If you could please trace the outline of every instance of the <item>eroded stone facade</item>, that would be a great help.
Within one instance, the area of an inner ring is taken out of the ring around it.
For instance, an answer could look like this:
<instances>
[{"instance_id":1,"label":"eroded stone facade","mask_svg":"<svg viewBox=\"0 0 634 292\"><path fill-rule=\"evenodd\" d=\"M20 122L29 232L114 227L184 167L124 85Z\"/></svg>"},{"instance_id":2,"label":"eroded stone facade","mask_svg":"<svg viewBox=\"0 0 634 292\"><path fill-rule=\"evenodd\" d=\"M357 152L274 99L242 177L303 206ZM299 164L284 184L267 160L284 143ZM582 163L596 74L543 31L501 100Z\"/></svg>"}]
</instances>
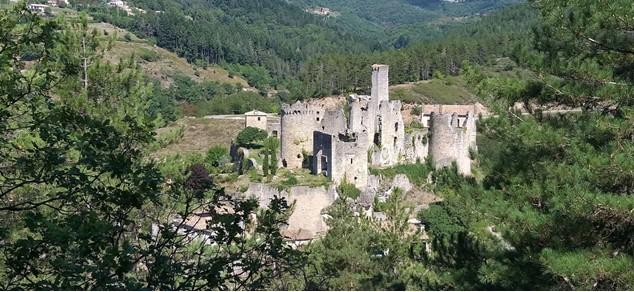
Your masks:
<instances>
[{"instance_id":1,"label":"eroded stone facade","mask_svg":"<svg viewBox=\"0 0 634 292\"><path fill-rule=\"evenodd\" d=\"M406 134L401 101L389 101L389 67L385 65L372 65L372 88L370 96L358 95L349 96L347 104L335 106L322 104L318 102L298 102L292 105L283 105L281 113L281 149L280 158L282 166L290 169L309 168L316 174L326 175L337 184L345 180L364 190L368 184L368 166L387 167L402 163L412 163L425 161L431 154L435 167L444 167L456 162L461 174L471 175L469 149L475 150L475 123L477 106L427 105L421 118L422 128L409 130ZM447 113L443 111L453 109L457 112ZM344 110L349 110L347 117Z\"/></svg>"}]
</instances>

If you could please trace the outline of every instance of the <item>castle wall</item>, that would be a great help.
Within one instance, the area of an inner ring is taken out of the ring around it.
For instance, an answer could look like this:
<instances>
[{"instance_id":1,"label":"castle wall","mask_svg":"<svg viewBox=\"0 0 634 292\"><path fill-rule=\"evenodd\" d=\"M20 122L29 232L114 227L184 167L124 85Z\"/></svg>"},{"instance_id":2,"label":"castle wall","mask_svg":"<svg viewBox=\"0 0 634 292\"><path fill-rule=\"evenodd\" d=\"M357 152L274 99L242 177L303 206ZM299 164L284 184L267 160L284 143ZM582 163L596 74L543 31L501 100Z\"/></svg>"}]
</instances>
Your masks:
<instances>
[{"instance_id":1,"label":"castle wall","mask_svg":"<svg viewBox=\"0 0 634 292\"><path fill-rule=\"evenodd\" d=\"M368 142L366 136L357 136L356 133L349 132L337 134L333 134L321 132L314 132L314 140L313 174L323 174L327 176L336 184L338 184L345 180L361 189L365 189L368 178L368 165L367 154L361 149L366 149Z\"/></svg>"},{"instance_id":2,"label":"castle wall","mask_svg":"<svg viewBox=\"0 0 634 292\"><path fill-rule=\"evenodd\" d=\"M401 101L382 101L379 106L377 118L377 127L373 136L374 143L372 157L372 165L382 167L396 165L399 161L404 149L404 138L405 140L404 124L401 112Z\"/></svg>"},{"instance_id":3,"label":"castle wall","mask_svg":"<svg viewBox=\"0 0 634 292\"><path fill-rule=\"evenodd\" d=\"M366 188L368 180L368 161L367 152L363 150L367 148L368 141L366 135L361 135L357 136L355 132L354 139L341 133L335 143L335 167L333 170L333 181L337 184L341 183L344 179L348 182L353 184L358 188L362 190Z\"/></svg>"},{"instance_id":4,"label":"castle wall","mask_svg":"<svg viewBox=\"0 0 634 292\"><path fill-rule=\"evenodd\" d=\"M292 105L284 105L281 112L281 136L280 158L283 167L294 169L298 169L302 168L305 153L313 154L313 132L319 130L321 125L325 110L322 106L314 106L306 103L298 102Z\"/></svg>"},{"instance_id":5,"label":"castle wall","mask_svg":"<svg viewBox=\"0 0 634 292\"><path fill-rule=\"evenodd\" d=\"M429 148L428 129L417 129L405 134L404 143L405 141L403 159L408 163L415 163L419 161L422 162L426 160L429 152Z\"/></svg>"},{"instance_id":6,"label":"castle wall","mask_svg":"<svg viewBox=\"0 0 634 292\"><path fill-rule=\"evenodd\" d=\"M469 148L475 144L475 136L471 133L475 133L475 118L471 113L466 117L454 113L452 114L433 114L430 121L431 125L430 154L432 157L432 162L436 169L451 166L452 162L456 162L459 173L463 175L471 175L471 160L469 156Z\"/></svg>"},{"instance_id":7,"label":"castle wall","mask_svg":"<svg viewBox=\"0 0 634 292\"><path fill-rule=\"evenodd\" d=\"M328 133L336 134L337 133L344 132L347 128L346 118L344 112L342 108L339 108L335 110L326 110L326 111L322 120L320 131Z\"/></svg>"},{"instance_id":8,"label":"castle wall","mask_svg":"<svg viewBox=\"0 0 634 292\"><path fill-rule=\"evenodd\" d=\"M330 134L322 132L314 132L313 135L313 154L312 170L313 174L318 175L325 175L332 179L333 168L337 162L334 155L334 150L335 146L333 136Z\"/></svg>"}]
</instances>

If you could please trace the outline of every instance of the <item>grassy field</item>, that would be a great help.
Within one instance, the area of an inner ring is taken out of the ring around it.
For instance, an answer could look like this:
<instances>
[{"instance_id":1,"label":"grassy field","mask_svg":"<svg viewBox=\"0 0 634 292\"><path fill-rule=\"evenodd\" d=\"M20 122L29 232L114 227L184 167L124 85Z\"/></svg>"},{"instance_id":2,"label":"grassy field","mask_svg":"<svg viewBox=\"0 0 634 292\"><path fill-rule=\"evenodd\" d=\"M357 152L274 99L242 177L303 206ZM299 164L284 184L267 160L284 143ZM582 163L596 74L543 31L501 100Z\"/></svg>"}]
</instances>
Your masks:
<instances>
[{"instance_id":1,"label":"grassy field","mask_svg":"<svg viewBox=\"0 0 634 292\"><path fill-rule=\"evenodd\" d=\"M449 76L443 79L436 79L392 86L390 88L391 99L400 100L406 103L448 104L467 104L479 101L476 95L470 91L465 82L461 77Z\"/></svg>"},{"instance_id":2,"label":"grassy field","mask_svg":"<svg viewBox=\"0 0 634 292\"><path fill-rule=\"evenodd\" d=\"M155 152L152 156L157 157L164 157L178 154L203 153L214 146L222 146L229 149L232 141L244 127L244 120L222 120L199 118L184 118L167 127L159 129L157 132L159 138L163 135L168 135L175 129L182 127L184 130L182 138L178 141L167 146Z\"/></svg>"}]
</instances>

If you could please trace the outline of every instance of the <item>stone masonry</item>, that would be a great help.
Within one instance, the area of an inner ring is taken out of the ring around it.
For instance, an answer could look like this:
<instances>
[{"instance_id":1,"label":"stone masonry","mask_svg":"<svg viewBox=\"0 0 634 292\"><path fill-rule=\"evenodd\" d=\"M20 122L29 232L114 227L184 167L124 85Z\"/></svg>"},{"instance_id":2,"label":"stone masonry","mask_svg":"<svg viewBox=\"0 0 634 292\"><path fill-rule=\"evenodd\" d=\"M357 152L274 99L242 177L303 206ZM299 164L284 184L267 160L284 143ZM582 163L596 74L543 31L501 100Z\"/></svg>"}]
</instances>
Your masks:
<instances>
[{"instance_id":1,"label":"stone masonry","mask_svg":"<svg viewBox=\"0 0 634 292\"><path fill-rule=\"evenodd\" d=\"M433 163L437 168L449 166L456 161L460 174L471 175L471 167L470 150L476 151L476 106L426 105L421 118L422 129L409 130L406 134L401 101L389 101L389 65L372 65L372 87L370 96L356 95L350 96L346 105L332 106L321 104L317 101L309 102L300 102L290 105L283 105L281 112L281 139L280 158L282 166L290 169L309 168L313 173L327 175L336 185L345 180L364 190L368 183L368 166L388 167L403 163L423 162L431 154ZM348 118L344 112L346 106L349 111ZM442 110L457 110L449 113Z\"/></svg>"}]
</instances>

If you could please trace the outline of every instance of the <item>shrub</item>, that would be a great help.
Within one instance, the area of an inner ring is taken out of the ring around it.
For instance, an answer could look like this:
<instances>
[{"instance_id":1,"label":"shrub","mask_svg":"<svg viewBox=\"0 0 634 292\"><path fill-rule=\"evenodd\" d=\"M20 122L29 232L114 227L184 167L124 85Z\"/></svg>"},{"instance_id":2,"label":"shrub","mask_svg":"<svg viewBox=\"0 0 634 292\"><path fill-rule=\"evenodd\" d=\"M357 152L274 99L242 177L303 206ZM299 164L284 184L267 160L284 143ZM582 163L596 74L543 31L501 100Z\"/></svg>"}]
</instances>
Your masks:
<instances>
[{"instance_id":1,"label":"shrub","mask_svg":"<svg viewBox=\"0 0 634 292\"><path fill-rule=\"evenodd\" d=\"M220 146L215 146L208 150L206 158L206 162L211 166L216 168L221 166L229 160L229 154L228 150L224 147Z\"/></svg>"},{"instance_id":2,"label":"shrub","mask_svg":"<svg viewBox=\"0 0 634 292\"><path fill-rule=\"evenodd\" d=\"M423 164L404 164L385 169L370 169L370 172L374 175L382 175L389 178L393 178L398 174L405 174L411 182L419 186L424 185L427 181L428 176L433 168L427 163ZM427 159L429 160L432 158L428 157Z\"/></svg>"},{"instance_id":3,"label":"shrub","mask_svg":"<svg viewBox=\"0 0 634 292\"><path fill-rule=\"evenodd\" d=\"M141 48L138 52L140 58L148 62L154 62L159 60L160 59L160 55L155 51L149 49L143 48Z\"/></svg>"},{"instance_id":4,"label":"shrub","mask_svg":"<svg viewBox=\"0 0 634 292\"><path fill-rule=\"evenodd\" d=\"M266 131L257 128L251 127L247 127L241 131L236 138L236 142L238 146L244 147L248 147L252 148L255 142L262 141L268 137L268 135Z\"/></svg>"},{"instance_id":5,"label":"shrub","mask_svg":"<svg viewBox=\"0 0 634 292\"><path fill-rule=\"evenodd\" d=\"M422 107L418 105L413 108L412 107L411 114L413 115L420 116L422 113Z\"/></svg>"},{"instance_id":6,"label":"shrub","mask_svg":"<svg viewBox=\"0 0 634 292\"><path fill-rule=\"evenodd\" d=\"M338 190L341 196L345 198L357 199L360 196L361 192L354 184L347 182L347 180L344 180L339 186Z\"/></svg>"},{"instance_id":7,"label":"shrub","mask_svg":"<svg viewBox=\"0 0 634 292\"><path fill-rule=\"evenodd\" d=\"M211 177L205 167L201 164L195 164L189 168L189 175L184 184L186 188L194 192L198 197L202 197L205 192L209 190L213 187L213 181Z\"/></svg>"}]
</instances>

